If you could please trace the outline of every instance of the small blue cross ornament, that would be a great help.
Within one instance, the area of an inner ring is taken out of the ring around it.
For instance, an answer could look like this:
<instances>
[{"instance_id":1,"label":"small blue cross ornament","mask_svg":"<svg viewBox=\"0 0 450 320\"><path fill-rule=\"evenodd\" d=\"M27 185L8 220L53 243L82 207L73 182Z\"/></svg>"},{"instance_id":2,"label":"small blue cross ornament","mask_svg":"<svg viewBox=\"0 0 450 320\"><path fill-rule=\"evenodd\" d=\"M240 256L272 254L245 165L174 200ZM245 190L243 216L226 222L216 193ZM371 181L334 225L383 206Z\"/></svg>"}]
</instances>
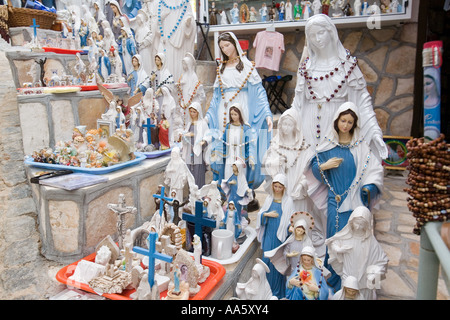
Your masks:
<instances>
[{"instance_id":1,"label":"small blue cross ornament","mask_svg":"<svg viewBox=\"0 0 450 320\"><path fill-rule=\"evenodd\" d=\"M156 242L158 235L154 232L150 232L148 239L149 245L149 249L142 248L137 246L133 247L133 251L144 256L148 256L149 260L148 265L148 281L151 289L154 285L155 269L155 260L158 259L167 262L171 263L173 259L172 257L164 254L162 254L156 251Z\"/></svg>"}]
</instances>

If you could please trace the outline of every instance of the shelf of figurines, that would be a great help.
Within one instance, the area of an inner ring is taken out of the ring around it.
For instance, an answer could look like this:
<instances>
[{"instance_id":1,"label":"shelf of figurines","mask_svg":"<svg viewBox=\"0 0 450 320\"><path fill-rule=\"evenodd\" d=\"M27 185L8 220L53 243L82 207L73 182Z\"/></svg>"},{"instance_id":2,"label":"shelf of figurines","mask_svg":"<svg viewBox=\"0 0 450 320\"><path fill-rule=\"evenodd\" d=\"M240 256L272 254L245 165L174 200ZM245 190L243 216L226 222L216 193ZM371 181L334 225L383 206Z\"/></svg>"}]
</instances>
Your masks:
<instances>
[{"instance_id":1,"label":"shelf of figurines","mask_svg":"<svg viewBox=\"0 0 450 320\"><path fill-rule=\"evenodd\" d=\"M209 32L218 33L230 30L236 34L246 34L263 30L287 32L304 30L307 19L315 14L327 14L338 28L365 27L372 29L379 29L386 26L404 23L411 19L411 1L379 1L375 1L370 5L365 1L357 5L361 10L354 10L355 1L335 1L336 6L330 5L326 6L322 5L323 1L295 1L288 1L274 2L256 1L209 1L208 22L210 26ZM292 3L290 13L285 10L286 3Z\"/></svg>"}]
</instances>

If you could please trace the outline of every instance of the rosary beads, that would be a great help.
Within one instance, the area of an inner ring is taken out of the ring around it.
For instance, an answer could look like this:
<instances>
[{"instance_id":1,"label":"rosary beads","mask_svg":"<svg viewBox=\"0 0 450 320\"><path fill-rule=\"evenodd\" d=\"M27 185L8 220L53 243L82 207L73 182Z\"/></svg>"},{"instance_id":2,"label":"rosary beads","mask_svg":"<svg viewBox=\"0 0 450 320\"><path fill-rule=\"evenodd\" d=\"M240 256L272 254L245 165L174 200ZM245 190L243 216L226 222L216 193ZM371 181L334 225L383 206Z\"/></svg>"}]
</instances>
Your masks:
<instances>
[{"instance_id":1,"label":"rosary beads","mask_svg":"<svg viewBox=\"0 0 450 320\"><path fill-rule=\"evenodd\" d=\"M406 182L410 187L405 189L409 196L407 199L408 204L408 208L416 219L416 224L413 230L414 233L420 235L421 228L426 222L433 221L444 221L448 220L450 212L450 200L449 196L450 190L449 180L450 176L450 163L449 144L445 142L445 137L442 133L437 139L426 143L424 138L418 138L409 140L406 145L408 152L407 154L409 175Z\"/></svg>"}]
</instances>

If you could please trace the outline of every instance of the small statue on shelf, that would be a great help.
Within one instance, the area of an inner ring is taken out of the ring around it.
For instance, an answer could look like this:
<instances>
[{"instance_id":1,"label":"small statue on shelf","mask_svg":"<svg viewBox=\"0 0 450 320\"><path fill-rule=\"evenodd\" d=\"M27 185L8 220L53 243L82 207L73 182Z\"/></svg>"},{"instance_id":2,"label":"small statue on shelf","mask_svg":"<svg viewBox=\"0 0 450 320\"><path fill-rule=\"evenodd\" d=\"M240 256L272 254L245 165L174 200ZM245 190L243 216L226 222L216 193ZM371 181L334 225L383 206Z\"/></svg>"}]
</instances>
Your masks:
<instances>
[{"instance_id":1,"label":"small statue on shelf","mask_svg":"<svg viewBox=\"0 0 450 320\"><path fill-rule=\"evenodd\" d=\"M259 9L259 13L261 17L261 22L266 22L267 20L268 10L266 4L267 3L263 3L261 8Z\"/></svg>"},{"instance_id":2,"label":"small statue on shelf","mask_svg":"<svg viewBox=\"0 0 450 320\"><path fill-rule=\"evenodd\" d=\"M215 6L215 2L213 2L212 1L211 6L209 9L209 24L212 25L216 25L218 24L217 17L218 10L217 9Z\"/></svg>"},{"instance_id":3,"label":"small statue on shelf","mask_svg":"<svg viewBox=\"0 0 450 320\"><path fill-rule=\"evenodd\" d=\"M238 24L239 22L239 13L238 4L234 2L233 7L230 11L231 19L232 20L231 23L234 24Z\"/></svg>"}]
</instances>

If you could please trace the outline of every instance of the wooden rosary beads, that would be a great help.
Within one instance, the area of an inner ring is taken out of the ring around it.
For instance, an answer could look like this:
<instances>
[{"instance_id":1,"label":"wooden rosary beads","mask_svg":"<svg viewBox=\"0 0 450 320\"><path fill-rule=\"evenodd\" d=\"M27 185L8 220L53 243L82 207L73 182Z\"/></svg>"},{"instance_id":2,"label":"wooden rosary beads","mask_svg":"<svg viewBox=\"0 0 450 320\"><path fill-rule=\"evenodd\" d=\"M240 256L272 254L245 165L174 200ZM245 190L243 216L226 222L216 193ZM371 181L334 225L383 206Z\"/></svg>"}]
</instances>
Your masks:
<instances>
[{"instance_id":1,"label":"wooden rosary beads","mask_svg":"<svg viewBox=\"0 0 450 320\"><path fill-rule=\"evenodd\" d=\"M445 137L442 133L437 139L426 143L424 138L411 139L406 145L408 151L407 156L409 164L408 166L409 174L406 183L411 187L405 189L409 196L407 200L408 204L408 208L416 219L416 223L413 232L419 235L421 227L428 221L447 221L450 215L450 178L450 156L449 149L450 145L445 141Z\"/></svg>"}]
</instances>

